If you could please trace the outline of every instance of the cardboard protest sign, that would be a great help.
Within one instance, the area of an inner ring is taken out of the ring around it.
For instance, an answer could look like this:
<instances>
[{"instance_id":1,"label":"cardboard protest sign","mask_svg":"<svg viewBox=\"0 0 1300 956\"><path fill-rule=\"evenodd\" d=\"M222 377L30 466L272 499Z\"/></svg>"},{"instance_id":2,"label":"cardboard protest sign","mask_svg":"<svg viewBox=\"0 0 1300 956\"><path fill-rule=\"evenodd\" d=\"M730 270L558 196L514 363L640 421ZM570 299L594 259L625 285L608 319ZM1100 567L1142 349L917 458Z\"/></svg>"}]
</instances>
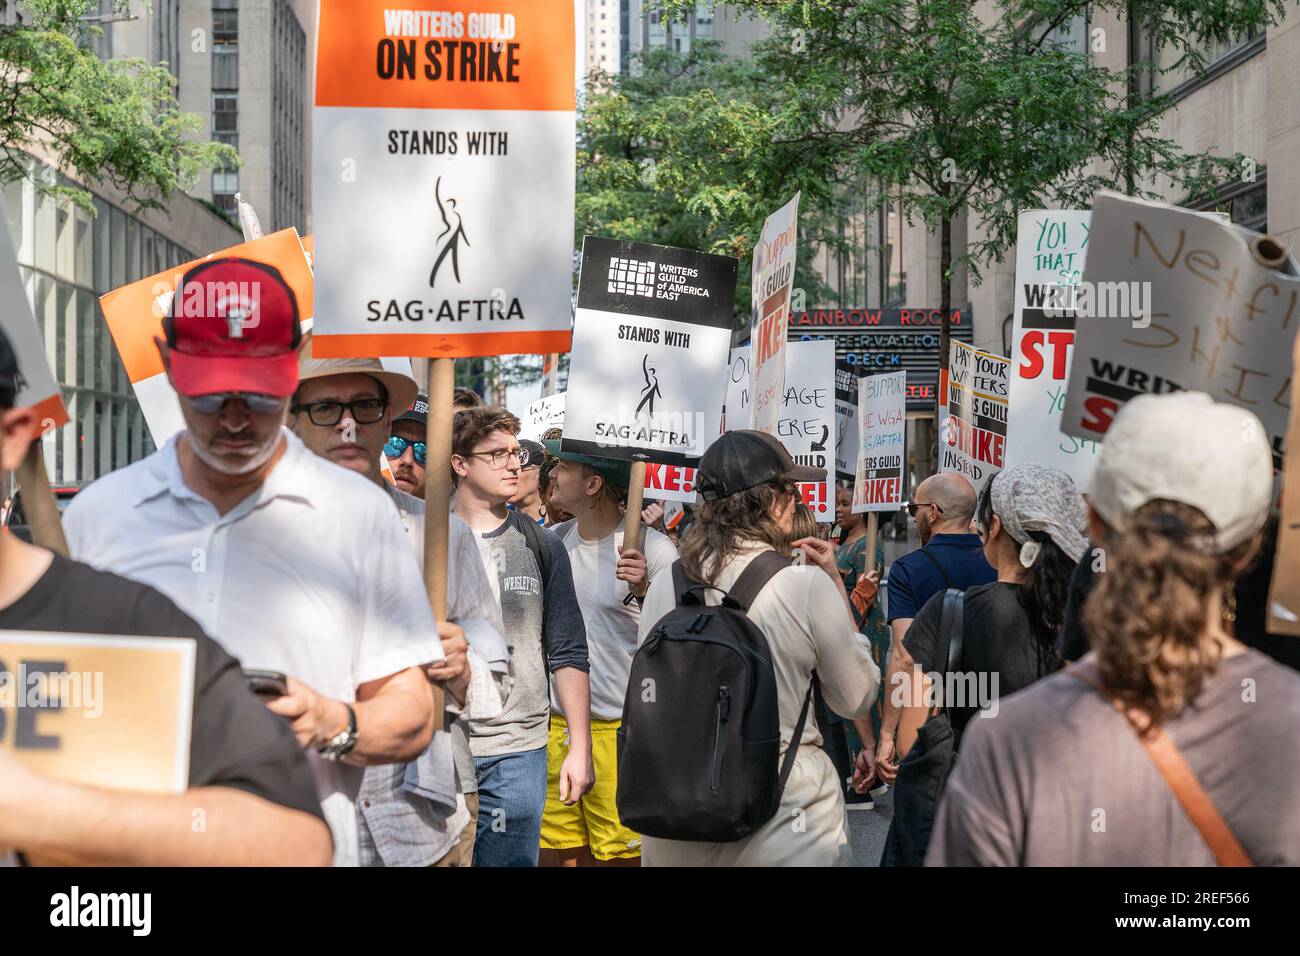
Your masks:
<instances>
[{"instance_id":1,"label":"cardboard protest sign","mask_svg":"<svg viewBox=\"0 0 1300 956\"><path fill-rule=\"evenodd\" d=\"M905 480L906 454L905 430L906 424L906 370L898 372L864 377L858 381L859 401L859 448L852 505L853 513L896 511L902 506Z\"/></svg>"},{"instance_id":2,"label":"cardboard protest sign","mask_svg":"<svg viewBox=\"0 0 1300 956\"><path fill-rule=\"evenodd\" d=\"M521 423L520 437L540 441L548 430L556 427L563 428L564 422L567 392L547 396L531 403L525 408L525 415Z\"/></svg>"},{"instance_id":3,"label":"cardboard protest sign","mask_svg":"<svg viewBox=\"0 0 1300 956\"><path fill-rule=\"evenodd\" d=\"M0 743L34 770L65 781L115 789L178 793L187 789L196 644L194 640L101 636L44 632L0 631Z\"/></svg>"},{"instance_id":4,"label":"cardboard protest sign","mask_svg":"<svg viewBox=\"0 0 1300 956\"><path fill-rule=\"evenodd\" d=\"M182 276L197 264L217 258L238 257L275 266L295 294L301 316L310 320L314 306L312 272L296 230L291 227L260 239L215 252L130 284L101 296L101 308L155 445L161 447L171 436L185 427L177 397L166 377L154 339L163 336L162 321L167 314ZM196 286L183 291L183 296L191 293L207 295L218 291Z\"/></svg>"},{"instance_id":5,"label":"cardboard protest sign","mask_svg":"<svg viewBox=\"0 0 1300 956\"><path fill-rule=\"evenodd\" d=\"M1292 374L1290 399L1290 415L1286 445L1293 453L1285 459L1285 470L1282 481L1282 500L1273 573L1268 600L1268 632L1300 637L1300 454L1294 453L1300 446L1300 376ZM1300 370L1300 337L1293 346L1293 368Z\"/></svg>"},{"instance_id":6,"label":"cardboard protest sign","mask_svg":"<svg viewBox=\"0 0 1300 956\"><path fill-rule=\"evenodd\" d=\"M978 492L989 479L1005 466L1009 373L1009 360L955 341L950 343L950 367L941 379L942 413L940 472L957 472L966 477Z\"/></svg>"},{"instance_id":7,"label":"cardboard protest sign","mask_svg":"<svg viewBox=\"0 0 1300 956\"><path fill-rule=\"evenodd\" d=\"M859 438L858 413L858 382L866 373L866 367L845 362L836 361L835 369L835 479L851 482L855 480Z\"/></svg>"},{"instance_id":8,"label":"cardboard protest sign","mask_svg":"<svg viewBox=\"0 0 1300 956\"><path fill-rule=\"evenodd\" d=\"M663 464L694 466L720 428L737 266L734 258L663 246L588 237L584 239L562 446L565 451Z\"/></svg>"},{"instance_id":9,"label":"cardboard protest sign","mask_svg":"<svg viewBox=\"0 0 1300 956\"><path fill-rule=\"evenodd\" d=\"M1216 217L1110 193L1099 193L1093 207L1088 255L1080 285L1071 304L1077 313L1074 352L1061 428L1065 435L1100 440L1125 402L1139 394L1189 390L1207 392L1214 400L1248 407L1263 423L1272 445L1275 469L1281 469L1292 374L1292 344L1300 327L1300 270L1284 252L1279 263L1287 272L1260 263L1253 248L1258 235L1226 223Z\"/></svg>"},{"instance_id":10,"label":"cardboard protest sign","mask_svg":"<svg viewBox=\"0 0 1300 956\"><path fill-rule=\"evenodd\" d=\"M796 259L800 192L791 201L768 217L753 252L751 275L751 341L753 348L751 371L752 390L750 428L775 434L785 388L785 352Z\"/></svg>"},{"instance_id":11,"label":"cardboard protest sign","mask_svg":"<svg viewBox=\"0 0 1300 956\"><path fill-rule=\"evenodd\" d=\"M443 357L569 350L576 158L574 6L570 0L443 0L435 13L390 0L320 0L313 121L313 210L320 264L319 356L395 355Z\"/></svg>"},{"instance_id":12,"label":"cardboard protest sign","mask_svg":"<svg viewBox=\"0 0 1300 956\"><path fill-rule=\"evenodd\" d=\"M0 237L0 301L5 305L0 311L0 326L14 351L19 371L18 390L15 399L16 407L32 407L36 414L38 432L31 438L69 422L69 416L59 387L52 372L43 339L22 284L15 251L9 230L4 228ZM0 213L7 217L7 211L0 196Z\"/></svg>"},{"instance_id":13,"label":"cardboard protest sign","mask_svg":"<svg viewBox=\"0 0 1300 956\"><path fill-rule=\"evenodd\" d=\"M791 342L787 346L786 377L781 415L777 424L777 435L796 462L828 470L824 481L800 484L800 492L819 523L834 522L835 503L831 490L835 465L834 372L834 343L830 341Z\"/></svg>"},{"instance_id":14,"label":"cardboard protest sign","mask_svg":"<svg viewBox=\"0 0 1300 956\"><path fill-rule=\"evenodd\" d=\"M1036 463L1060 469L1070 475L1078 487L1086 487L1101 445L1094 441L1062 435L1060 427L1075 338L1075 318L1072 310L1046 308L1052 303L1071 298L1070 289L1081 280L1088 249L1090 210L1029 210L1021 213L1018 219L1014 309L1005 464Z\"/></svg>"}]
</instances>

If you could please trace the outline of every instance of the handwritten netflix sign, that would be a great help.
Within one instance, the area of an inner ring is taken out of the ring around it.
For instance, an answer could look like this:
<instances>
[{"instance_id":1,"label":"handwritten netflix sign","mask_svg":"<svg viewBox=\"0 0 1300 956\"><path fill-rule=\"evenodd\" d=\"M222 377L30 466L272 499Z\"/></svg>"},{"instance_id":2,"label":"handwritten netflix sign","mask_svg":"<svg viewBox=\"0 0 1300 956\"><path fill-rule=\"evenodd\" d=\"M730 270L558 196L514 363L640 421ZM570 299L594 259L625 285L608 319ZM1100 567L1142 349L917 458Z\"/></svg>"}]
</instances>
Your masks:
<instances>
[{"instance_id":1,"label":"handwritten netflix sign","mask_svg":"<svg viewBox=\"0 0 1300 956\"><path fill-rule=\"evenodd\" d=\"M1268 433L1276 470L1281 468L1288 420L1292 345L1300 328L1300 277L1259 263L1251 247L1257 235L1208 215L1110 193L1100 193L1093 205L1088 255L1081 284L1092 289L1137 287L1143 290L1144 313L1133 318L1077 315L1074 351L1061 427L1067 435L1101 441L1120 408L1134 396L1190 390L1208 393L1214 400L1246 407L1258 416ZM1297 269L1289 256L1284 268Z\"/></svg>"}]
</instances>

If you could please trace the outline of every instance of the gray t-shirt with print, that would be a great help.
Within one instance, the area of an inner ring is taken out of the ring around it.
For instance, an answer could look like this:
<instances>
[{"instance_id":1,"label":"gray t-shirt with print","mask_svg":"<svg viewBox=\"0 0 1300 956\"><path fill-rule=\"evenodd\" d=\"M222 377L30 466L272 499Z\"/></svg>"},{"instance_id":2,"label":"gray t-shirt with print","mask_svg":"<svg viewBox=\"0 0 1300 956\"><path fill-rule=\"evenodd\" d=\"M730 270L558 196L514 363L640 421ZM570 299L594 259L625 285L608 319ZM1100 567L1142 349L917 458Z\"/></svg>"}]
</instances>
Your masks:
<instances>
[{"instance_id":1,"label":"gray t-shirt with print","mask_svg":"<svg viewBox=\"0 0 1300 956\"><path fill-rule=\"evenodd\" d=\"M547 746L550 704L548 674L566 666L589 672L585 626L575 593L569 557L558 537L548 529L538 528L550 553L550 576L544 583L538 563L519 524L529 519L512 511L498 529L477 536L477 545L500 608L504 634L510 653L509 672L511 688L500 716L486 720L466 721L472 753L477 758L525 752Z\"/></svg>"}]
</instances>

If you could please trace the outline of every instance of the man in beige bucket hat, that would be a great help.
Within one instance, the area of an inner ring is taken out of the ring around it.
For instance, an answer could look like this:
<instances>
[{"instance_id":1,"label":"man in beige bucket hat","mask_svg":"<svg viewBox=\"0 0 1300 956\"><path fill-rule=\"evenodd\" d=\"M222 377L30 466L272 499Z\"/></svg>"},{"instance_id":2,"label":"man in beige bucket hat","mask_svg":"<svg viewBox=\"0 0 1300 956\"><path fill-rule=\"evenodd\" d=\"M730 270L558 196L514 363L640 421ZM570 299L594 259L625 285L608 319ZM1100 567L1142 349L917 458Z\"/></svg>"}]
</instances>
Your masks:
<instances>
[{"instance_id":1,"label":"man in beige bucket hat","mask_svg":"<svg viewBox=\"0 0 1300 956\"><path fill-rule=\"evenodd\" d=\"M443 647L448 664L460 663L453 674L445 663L428 674L447 688L446 731L436 733L428 749L413 764L368 767L357 806L362 865L469 865L475 828L476 793L469 754L458 755L457 717L486 718L500 714L509 656L495 612L495 603L470 530L453 515L449 532L448 619L459 627L453 637L443 633ZM378 358L314 358L310 332L299 351L299 385L289 406L289 425L311 451L378 484L393 499L416 560L422 565L425 503L385 481L381 471L382 449L390 435L392 418L409 407L419 391L413 378L386 369Z\"/></svg>"}]
</instances>

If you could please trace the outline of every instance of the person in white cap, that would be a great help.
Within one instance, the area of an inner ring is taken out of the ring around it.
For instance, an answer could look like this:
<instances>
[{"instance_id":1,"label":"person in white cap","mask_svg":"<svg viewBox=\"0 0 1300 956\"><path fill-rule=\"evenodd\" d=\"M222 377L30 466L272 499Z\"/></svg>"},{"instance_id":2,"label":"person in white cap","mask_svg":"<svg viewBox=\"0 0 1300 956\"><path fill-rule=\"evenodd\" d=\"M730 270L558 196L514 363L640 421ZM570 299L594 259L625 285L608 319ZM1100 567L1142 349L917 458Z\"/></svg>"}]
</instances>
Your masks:
<instances>
[{"instance_id":1,"label":"person in white cap","mask_svg":"<svg viewBox=\"0 0 1300 956\"><path fill-rule=\"evenodd\" d=\"M1255 556L1272 497L1272 457L1264 428L1252 412L1196 393L1137 397L1126 404L1109 429L1096 465L1089 498L1092 538L1103 543L1096 582L1083 611L1093 650L1083 660L1003 701L995 719L971 721L937 815L927 865L1048 865L1095 866L1300 865L1300 737L1300 676L1231 638L1222 624L1222 594Z\"/></svg>"},{"instance_id":2,"label":"person in white cap","mask_svg":"<svg viewBox=\"0 0 1300 956\"><path fill-rule=\"evenodd\" d=\"M938 792L918 784L938 757L927 749L935 727L918 739L918 734L931 717L932 688L948 694L943 703L952 728L953 751L960 749L961 736L975 715L996 716L1001 699L1060 669L1064 663L1056 653L1055 639L1063 618L1068 581L1073 567L1087 548L1087 507L1069 475L1060 470L1030 463L1006 467L983 487L970 527L983 543L984 556L997 573L997 581L966 589L960 605L962 644L959 660L950 658L950 634L943 629L944 591L930 598L914 619L903 642L912 661L911 680L902 684L903 698L897 741L899 755L905 758L919 747L911 759L899 763L894 815L886 843L883 865L920 865L924 858ZM912 776L919 765L920 778Z\"/></svg>"},{"instance_id":3,"label":"person in white cap","mask_svg":"<svg viewBox=\"0 0 1300 956\"><path fill-rule=\"evenodd\" d=\"M414 762L368 767L357 804L362 865L451 866L470 865L475 830L476 788L466 734L455 732L456 719L463 714L477 719L497 716L502 710L509 654L500 627L491 590L469 527L452 515L449 530L448 619L464 631L442 641L447 661L464 661L464 674L447 684L445 730L435 734L427 750ZM292 429L313 452L369 479L392 498L417 561L422 565L425 503L384 480L380 465L394 414L410 408L418 390L414 379L384 368L379 358L314 358L310 333L299 352L299 384L290 407ZM446 667L430 672L431 677L441 677Z\"/></svg>"}]
</instances>

